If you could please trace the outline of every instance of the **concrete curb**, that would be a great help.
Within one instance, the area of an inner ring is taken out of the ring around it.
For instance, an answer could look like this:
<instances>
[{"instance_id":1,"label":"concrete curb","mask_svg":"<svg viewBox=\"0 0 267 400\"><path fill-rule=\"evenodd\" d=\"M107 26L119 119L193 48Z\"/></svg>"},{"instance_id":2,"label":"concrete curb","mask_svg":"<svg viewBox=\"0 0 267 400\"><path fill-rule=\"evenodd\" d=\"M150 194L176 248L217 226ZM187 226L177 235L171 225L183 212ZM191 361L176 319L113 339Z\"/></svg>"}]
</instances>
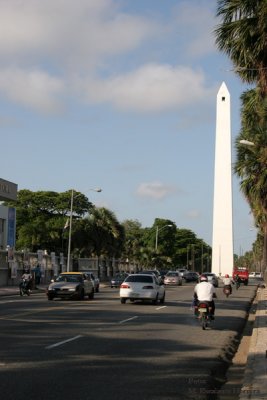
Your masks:
<instances>
[{"instance_id":1,"label":"concrete curb","mask_svg":"<svg viewBox=\"0 0 267 400\"><path fill-rule=\"evenodd\" d=\"M248 353L247 364L245 371L242 388L240 393L239 400L252 400L267 399L267 360L266 356L267 346L267 288L258 288L257 295L258 302L255 320Z\"/></svg>"}]
</instances>

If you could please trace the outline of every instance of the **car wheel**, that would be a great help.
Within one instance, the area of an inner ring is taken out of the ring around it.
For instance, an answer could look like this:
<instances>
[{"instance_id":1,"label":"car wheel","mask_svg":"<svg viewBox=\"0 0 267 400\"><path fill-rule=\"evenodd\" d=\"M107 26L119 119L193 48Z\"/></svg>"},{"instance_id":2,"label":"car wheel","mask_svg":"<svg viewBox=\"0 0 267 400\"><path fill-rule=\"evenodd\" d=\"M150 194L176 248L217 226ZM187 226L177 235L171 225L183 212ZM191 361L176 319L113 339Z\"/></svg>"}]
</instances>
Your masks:
<instances>
[{"instance_id":1,"label":"car wheel","mask_svg":"<svg viewBox=\"0 0 267 400\"><path fill-rule=\"evenodd\" d=\"M155 305L157 304L158 300L158 293L156 297L156 298L152 300L152 304Z\"/></svg>"},{"instance_id":2,"label":"car wheel","mask_svg":"<svg viewBox=\"0 0 267 400\"><path fill-rule=\"evenodd\" d=\"M160 303L163 304L164 304L165 300L165 292L163 296L161 300L160 298Z\"/></svg>"},{"instance_id":3,"label":"car wheel","mask_svg":"<svg viewBox=\"0 0 267 400\"><path fill-rule=\"evenodd\" d=\"M54 299L54 296L52 295L48 295L48 300L50 300L50 301Z\"/></svg>"},{"instance_id":4,"label":"car wheel","mask_svg":"<svg viewBox=\"0 0 267 400\"><path fill-rule=\"evenodd\" d=\"M92 300L93 298L94 300L94 289L92 292L88 294L88 298Z\"/></svg>"},{"instance_id":5,"label":"car wheel","mask_svg":"<svg viewBox=\"0 0 267 400\"><path fill-rule=\"evenodd\" d=\"M126 298L122 298L120 299L121 303L121 304L125 304L126 302Z\"/></svg>"}]
</instances>

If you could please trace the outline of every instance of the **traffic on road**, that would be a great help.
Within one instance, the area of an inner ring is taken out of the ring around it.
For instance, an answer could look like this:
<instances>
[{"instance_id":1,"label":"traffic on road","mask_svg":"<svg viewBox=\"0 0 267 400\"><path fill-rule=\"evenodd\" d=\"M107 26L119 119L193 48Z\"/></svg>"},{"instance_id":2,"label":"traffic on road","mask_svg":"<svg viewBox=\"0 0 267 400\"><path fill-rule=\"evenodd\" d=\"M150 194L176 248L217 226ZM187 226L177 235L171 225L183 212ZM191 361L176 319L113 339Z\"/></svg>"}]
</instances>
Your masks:
<instances>
[{"instance_id":1,"label":"traffic on road","mask_svg":"<svg viewBox=\"0 0 267 400\"><path fill-rule=\"evenodd\" d=\"M194 282L184 283L180 286L165 286L165 302L159 303L136 301L126 305L120 303L120 288L103 287L90 301L86 298L82 300L55 298L52 302L47 300L46 292L35 293L28 297L8 296L0 298L1 342L0 348L1 394L5 399L25 399L25 388L30 394L29 398L47 399L72 399L87 400L95 398L99 400L110 398L115 399L125 399L125 388L127 388L127 400L132 400L138 397L144 399L206 399L210 390L219 390L222 384L221 369L228 364L237 341L238 333L242 330L248 309L257 287L252 283L233 292L229 299L224 296L222 286L216 289L217 294L215 319L207 329L202 330L192 308L192 301Z\"/></svg>"}]
</instances>

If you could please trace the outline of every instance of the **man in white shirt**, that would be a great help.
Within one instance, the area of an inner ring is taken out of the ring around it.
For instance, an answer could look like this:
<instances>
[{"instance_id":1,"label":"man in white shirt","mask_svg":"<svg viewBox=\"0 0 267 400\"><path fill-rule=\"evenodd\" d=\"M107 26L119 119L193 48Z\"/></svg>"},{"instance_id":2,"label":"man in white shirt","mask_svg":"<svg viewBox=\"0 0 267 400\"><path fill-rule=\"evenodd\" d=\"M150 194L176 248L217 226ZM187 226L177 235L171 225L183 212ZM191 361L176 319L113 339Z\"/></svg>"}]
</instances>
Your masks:
<instances>
[{"instance_id":1,"label":"man in white shirt","mask_svg":"<svg viewBox=\"0 0 267 400\"><path fill-rule=\"evenodd\" d=\"M227 273L223 279L223 281L224 287L229 288L230 292L231 295L232 292L232 285L231 287L232 280Z\"/></svg>"},{"instance_id":2,"label":"man in white shirt","mask_svg":"<svg viewBox=\"0 0 267 400\"><path fill-rule=\"evenodd\" d=\"M211 315L212 319L214 319L215 305L213 298L217 298L216 294L215 289L212 283L210 283L205 275L201 275L200 280L200 282L195 286L194 291L194 298L199 302L203 301L204 302L208 302L208 303L211 308Z\"/></svg>"},{"instance_id":3,"label":"man in white shirt","mask_svg":"<svg viewBox=\"0 0 267 400\"><path fill-rule=\"evenodd\" d=\"M29 269L27 268L26 268L22 276L21 277L20 288L23 284L23 280L25 280L26 285L26 289L30 289L31 287L32 280L32 276Z\"/></svg>"}]
</instances>

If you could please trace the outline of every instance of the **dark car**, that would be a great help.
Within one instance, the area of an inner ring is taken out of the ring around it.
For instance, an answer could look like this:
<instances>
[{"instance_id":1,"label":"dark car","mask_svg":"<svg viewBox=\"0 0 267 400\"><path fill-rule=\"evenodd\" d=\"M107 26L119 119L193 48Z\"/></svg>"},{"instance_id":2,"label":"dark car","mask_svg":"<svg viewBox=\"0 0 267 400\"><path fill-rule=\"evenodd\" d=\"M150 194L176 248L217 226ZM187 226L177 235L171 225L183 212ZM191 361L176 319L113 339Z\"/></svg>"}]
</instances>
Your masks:
<instances>
[{"instance_id":1,"label":"dark car","mask_svg":"<svg viewBox=\"0 0 267 400\"><path fill-rule=\"evenodd\" d=\"M140 274L147 274L151 275L152 274L156 276L159 281L159 282L163 282L164 280L164 279L161 275L159 271L157 269L154 269L150 270L144 270L137 273Z\"/></svg>"},{"instance_id":2,"label":"dark car","mask_svg":"<svg viewBox=\"0 0 267 400\"><path fill-rule=\"evenodd\" d=\"M128 275L127 273L118 273L116 274L115 275L115 276L111 278L110 283L110 287L113 288L120 287L121 283L124 282L124 281Z\"/></svg>"},{"instance_id":3,"label":"dark car","mask_svg":"<svg viewBox=\"0 0 267 400\"><path fill-rule=\"evenodd\" d=\"M217 278L216 274L208 272L204 272L203 274L202 272L202 275L207 277L208 281L208 282L212 283L214 287L218 287L219 283L218 280L218 276Z\"/></svg>"},{"instance_id":4,"label":"dark car","mask_svg":"<svg viewBox=\"0 0 267 400\"><path fill-rule=\"evenodd\" d=\"M199 278L199 274L195 272L187 272L183 275L183 279L187 282L198 282Z\"/></svg>"}]
</instances>

